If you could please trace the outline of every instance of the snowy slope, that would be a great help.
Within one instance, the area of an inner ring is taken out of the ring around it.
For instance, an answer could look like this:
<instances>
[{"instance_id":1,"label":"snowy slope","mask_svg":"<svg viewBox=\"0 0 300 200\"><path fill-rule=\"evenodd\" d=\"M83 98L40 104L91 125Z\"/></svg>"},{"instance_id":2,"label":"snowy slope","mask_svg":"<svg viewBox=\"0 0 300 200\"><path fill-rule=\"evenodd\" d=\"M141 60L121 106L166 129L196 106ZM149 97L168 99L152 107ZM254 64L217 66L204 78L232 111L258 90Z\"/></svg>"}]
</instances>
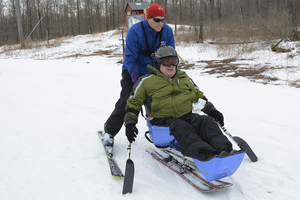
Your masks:
<instances>
[{"instance_id":1,"label":"snowy slope","mask_svg":"<svg viewBox=\"0 0 300 200\"><path fill-rule=\"evenodd\" d=\"M115 179L111 177L103 149L96 131L103 129L103 124L111 112L119 95L120 87L119 83L121 70L120 57L122 53L118 34L111 36L112 32L97 35L70 38L67 43L55 48L41 48L37 50L26 50L9 52L0 54L0 186L0 199L19 200L46 199L83 199L87 200L104 199L186 199L237 199L266 200L299 199L299 179L300 155L299 150L300 132L298 128L300 89L281 85L265 85L251 82L245 78L218 78L202 73L202 68L186 71L205 94L225 116L225 126L232 135L240 136L248 142L260 159L254 164L246 157L237 172L225 180L235 183L232 187L218 192L207 194L200 193L171 171L155 161L145 152L145 148L153 146L142 136L147 129L145 121L140 117L138 127L140 132L137 142L133 143L131 157L135 164L135 176L133 194L124 196L121 195L123 183L121 178ZM196 61L203 51L203 58L213 60L219 58L214 49L208 49L204 52L201 47L178 45L177 49L190 62ZM120 167L124 172L127 156L127 142L123 128L115 139L115 157ZM299 66L299 55L294 57L293 61L288 62L280 55L272 54L270 60L281 60L274 64L287 63ZM87 56L79 58L72 57L59 59L75 53ZM294 76L299 77L299 71L295 71ZM266 50L265 55L269 54Z\"/></svg>"}]
</instances>

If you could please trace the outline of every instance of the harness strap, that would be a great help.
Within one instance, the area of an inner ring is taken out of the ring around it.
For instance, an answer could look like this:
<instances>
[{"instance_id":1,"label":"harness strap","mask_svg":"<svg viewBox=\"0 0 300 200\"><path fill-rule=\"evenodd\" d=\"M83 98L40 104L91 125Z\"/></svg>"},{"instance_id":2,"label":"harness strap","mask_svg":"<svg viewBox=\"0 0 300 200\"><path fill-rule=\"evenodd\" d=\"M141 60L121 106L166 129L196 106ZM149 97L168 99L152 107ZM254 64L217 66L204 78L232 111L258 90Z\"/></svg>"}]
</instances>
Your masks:
<instances>
[{"instance_id":1,"label":"harness strap","mask_svg":"<svg viewBox=\"0 0 300 200\"><path fill-rule=\"evenodd\" d=\"M146 33L145 28L143 24L143 21L141 21L141 25L145 39L147 50L146 52L141 52L143 51L139 52L139 53L145 56L147 56L151 57L151 54L154 53L155 50L150 50L154 48L153 47L157 38L159 37L159 40L158 47L162 46L161 45L162 36L161 32L163 31L163 26L160 32L157 32L154 42L152 45L151 49L148 42L148 39Z\"/></svg>"},{"instance_id":2,"label":"harness strap","mask_svg":"<svg viewBox=\"0 0 300 200\"><path fill-rule=\"evenodd\" d=\"M141 25L145 39L146 43L147 51L150 51L150 49L147 37L145 29L143 23L143 21L141 21Z\"/></svg>"}]
</instances>

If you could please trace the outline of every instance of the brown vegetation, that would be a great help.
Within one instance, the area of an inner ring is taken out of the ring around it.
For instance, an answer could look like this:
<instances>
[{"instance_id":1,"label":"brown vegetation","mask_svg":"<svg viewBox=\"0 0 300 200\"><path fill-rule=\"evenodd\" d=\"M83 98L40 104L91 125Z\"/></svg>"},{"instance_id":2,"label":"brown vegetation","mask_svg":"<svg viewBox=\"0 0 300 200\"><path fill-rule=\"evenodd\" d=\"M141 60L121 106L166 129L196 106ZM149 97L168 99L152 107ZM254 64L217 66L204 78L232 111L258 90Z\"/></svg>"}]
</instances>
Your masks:
<instances>
[{"instance_id":1,"label":"brown vegetation","mask_svg":"<svg viewBox=\"0 0 300 200\"><path fill-rule=\"evenodd\" d=\"M280 70L284 69L283 67L279 68L280 67L260 66L256 65L252 66L244 66L240 64L236 64L240 61L235 58L228 59L220 60L200 61L196 63L205 63L207 64L203 69L202 73L207 74L214 75L218 78L225 77L244 77L254 82L265 84L278 84L275 82L280 80L276 76L266 75L267 74L271 74L272 71ZM300 88L300 79L296 79L288 82L288 84L293 87ZM200 67L193 64L183 64L179 67L182 69L192 69L196 67ZM295 68L294 66L290 68Z\"/></svg>"}]
</instances>

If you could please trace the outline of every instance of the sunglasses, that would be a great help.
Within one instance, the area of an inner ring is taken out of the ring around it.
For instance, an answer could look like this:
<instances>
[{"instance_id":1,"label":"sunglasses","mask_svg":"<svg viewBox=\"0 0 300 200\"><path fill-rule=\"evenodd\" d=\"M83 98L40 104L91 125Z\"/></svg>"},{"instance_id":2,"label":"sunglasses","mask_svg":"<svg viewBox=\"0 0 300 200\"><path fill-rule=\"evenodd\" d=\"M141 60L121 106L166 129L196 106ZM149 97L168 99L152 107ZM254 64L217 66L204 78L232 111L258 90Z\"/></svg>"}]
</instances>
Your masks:
<instances>
[{"instance_id":1,"label":"sunglasses","mask_svg":"<svg viewBox=\"0 0 300 200\"><path fill-rule=\"evenodd\" d=\"M163 22L161 23L165 23L166 19L166 18L161 19L155 18L149 15L156 23Z\"/></svg>"},{"instance_id":2,"label":"sunglasses","mask_svg":"<svg viewBox=\"0 0 300 200\"><path fill-rule=\"evenodd\" d=\"M179 58L177 57L173 57L169 58L163 58L161 64L162 62L162 65L169 67L172 65L176 66L177 67L179 63Z\"/></svg>"}]
</instances>

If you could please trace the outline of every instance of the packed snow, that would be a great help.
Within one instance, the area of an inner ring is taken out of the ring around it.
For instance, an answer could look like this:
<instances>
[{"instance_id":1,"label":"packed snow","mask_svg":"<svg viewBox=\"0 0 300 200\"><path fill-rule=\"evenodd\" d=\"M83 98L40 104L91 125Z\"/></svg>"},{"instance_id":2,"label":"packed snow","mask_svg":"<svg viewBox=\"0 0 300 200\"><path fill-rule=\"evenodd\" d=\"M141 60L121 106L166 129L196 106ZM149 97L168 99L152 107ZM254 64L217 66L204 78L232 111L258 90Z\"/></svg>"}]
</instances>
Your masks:
<instances>
[{"instance_id":1,"label":"packed snow","mask_svg":"<svg viewBox=\"0 0 300 200\"><path fill-rule=\"evenodd\" d=\"M66 38L61 41L61 45L20 50L11 50L6 46L0 47L0 172L0 199L6 200L60 199L85 200L134 199L138 200L169 199L231 199L266 200L299 199L300 183L300 158L299 143L300 139L299 122L299 109L300 89L290 85L290 81L299 80L300 47L299 42L287 42L283 44L293 48L290 53L274 53L264 44L252 44L264 47L252 52L243 52L243 45L236 45L236 51L222 51L213 44L178 43L176 49L186 61L195 66L184 69L205 94L225 116L225 128L234 136L238 136L246 140L258 157L258 162L254 163L246 156L237 172L232 176L223 179L234 184L232 187L207 194L197 191L180 177L147 154L144 149L154 146L142 136L147 129L145 120L140 116L138 125L139 133L137 141L132 144L131 158L135 165L135 176L132 194L122 195L123 178L115 178L111 176L104 150L97 134L110 114L119 96L122 60L122 48L121 35L112 30L104 33ZM207 65L205 61L226 59L237 57L236 63L243 67L272 66L278 70L272 70L272 75L280 78L276 81L265 84L242 77L235 78L204 73ZM115 138L114 154L120 168L124 173L127 156L127 142L124 126Z\"/></svg>"}]
</instances>

